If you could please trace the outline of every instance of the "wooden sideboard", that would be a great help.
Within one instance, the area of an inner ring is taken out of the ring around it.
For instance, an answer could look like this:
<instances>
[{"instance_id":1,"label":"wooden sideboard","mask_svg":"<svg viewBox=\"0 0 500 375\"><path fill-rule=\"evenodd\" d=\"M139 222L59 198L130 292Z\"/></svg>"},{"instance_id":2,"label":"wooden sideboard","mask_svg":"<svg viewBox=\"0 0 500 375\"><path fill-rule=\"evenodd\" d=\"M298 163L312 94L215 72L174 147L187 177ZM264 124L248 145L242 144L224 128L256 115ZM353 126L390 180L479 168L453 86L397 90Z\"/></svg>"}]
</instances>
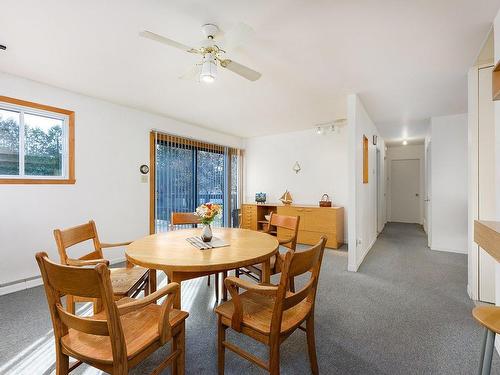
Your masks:
<instances>
[{"instance_id":1,"label":"wooden sideboard","mask_svg":"<svg viewBox=\"0 0 500 375\"><path fill-rule=\"evenodd\" d=\"M489 221L475 220L474 225L474 241L490 255L498 262L500 262L500 222L496 221Z\"/></svg>"},{"instance_id":2,"label":"wooden sideboard","mask_svg":"<svg viewBox=\"0 0 500 375\"><path fill-rule=\"evenodd\" d=\"M325 207L298 205L264 204L242 204L242 220L241 227L254 230L263 230L267 228L268 222L265 216L273 212L283 215L294 216L300 216L300 221L298 237L298 243L313 245L319 241L321 235L326 235L328 239L326 247L337 249L344 244L344 211L343 207ZM281 229L276 233L278 237L287 237L286 230Z\"/></svg>"}]
</instances>

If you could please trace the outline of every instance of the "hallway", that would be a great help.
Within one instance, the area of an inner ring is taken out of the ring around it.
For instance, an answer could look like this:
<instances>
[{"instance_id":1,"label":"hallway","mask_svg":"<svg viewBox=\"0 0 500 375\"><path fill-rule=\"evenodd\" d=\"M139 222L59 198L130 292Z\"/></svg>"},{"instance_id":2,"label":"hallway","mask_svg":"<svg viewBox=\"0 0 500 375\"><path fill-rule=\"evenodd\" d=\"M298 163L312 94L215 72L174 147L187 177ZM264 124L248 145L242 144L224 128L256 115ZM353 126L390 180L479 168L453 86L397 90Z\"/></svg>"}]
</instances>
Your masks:
<instances>
[{"instance_id":1,"label":"hallway","mask_svg":"<svg viewBox=\"0 0 500 375\"><path fill-rule=\"evenodd\" d=\"M477 372L480 345L483 331L472 319L471 312L473 305L466 292L467 278L467 255L444 252L433 251L428 248L426 234L420 226L414 224L388 223L362 265L357 275L352 276L356 281L355 290L361 294L350 300L354 311L371 312L363 317L356 314L351 327L360 327L350 332L353 337L353 348L362 342L362 336L366 335L366 350L371 361L385 373L412 374L469 374ZM500 374L498 355L494 358L492 374Z\"/></svg>"},{"instance_id":2,"label":"hallway","mask_svg":"<svg viewBox=\"0 0 500 375\"><path fill-rule=\"evenodd\" d=\"M317 349L321 374L474 374L477 368L482 331L474 322L470 314L473 304L466 294L466 255L430 251L426 246L426 236L418 225L389 223L368 255L358 273L346 272L347 252L326 250L319 287L316 315ZM0 297L0 315L2 319L0 349L0 374L48 374L53 370L54 349L50 320L42 287ZM213 288L206 287L206 278L194 280L183 287L183 307L191 312L187 324L187 374L216 374L215 359L216 318L212 311L214 300ZM298 331L285 342L282 354L282 374L309 374L304 334ZM226 374L265 374L262 370L228 352ZM249 340L230 334L230 340L237 341L255 354L266 356L261 346ZM161 350L131 373L141 374L151 370L165 352ZM99 373L82 365L74 373L87 375ZM492 374L500 374L498 356L494 357Z\"/></svg>"}]
</instances>

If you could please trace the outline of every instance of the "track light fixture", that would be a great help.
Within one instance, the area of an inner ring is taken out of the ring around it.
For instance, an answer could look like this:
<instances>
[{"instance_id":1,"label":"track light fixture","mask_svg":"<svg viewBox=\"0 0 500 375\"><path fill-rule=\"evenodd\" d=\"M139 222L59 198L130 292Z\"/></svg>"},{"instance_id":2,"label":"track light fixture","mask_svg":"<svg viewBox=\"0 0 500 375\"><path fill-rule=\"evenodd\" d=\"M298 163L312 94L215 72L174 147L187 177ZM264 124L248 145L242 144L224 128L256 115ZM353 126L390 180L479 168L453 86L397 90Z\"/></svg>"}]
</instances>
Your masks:
<instances>
[{"instance_id":1,"label":"track light fixture","mask_svg":"<svg viewBox=\"0 0 500 375\"><path fill-rule=\"evenodd\" d=\"M314 126L316 134L321 135L331 134L337 132L339 132L340 128L341 127L347 124L347 120L345 119L338 119L333 121L325 123L318 124Z\"/></svg>"}]
</instances>

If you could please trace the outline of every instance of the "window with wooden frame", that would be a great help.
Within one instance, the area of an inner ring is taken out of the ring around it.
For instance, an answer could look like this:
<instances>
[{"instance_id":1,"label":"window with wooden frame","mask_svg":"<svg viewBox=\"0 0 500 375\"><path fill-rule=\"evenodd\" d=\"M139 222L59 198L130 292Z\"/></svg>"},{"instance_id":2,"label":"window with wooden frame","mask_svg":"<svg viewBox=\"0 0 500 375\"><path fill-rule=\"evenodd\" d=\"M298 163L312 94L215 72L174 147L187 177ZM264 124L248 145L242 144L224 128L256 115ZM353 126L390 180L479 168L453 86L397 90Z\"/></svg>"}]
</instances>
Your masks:
<instances>
[{"instance_id":1,"label":"window with wooden frame","mask_svg":"<svg viewBox=\"0 0 500 375\"><path fill-rule=\"evenodd\" d=\"M0 96L0 184L75 184L74 152L74 112L67 110L8 97Z\"/></svg>"}]
</instances>

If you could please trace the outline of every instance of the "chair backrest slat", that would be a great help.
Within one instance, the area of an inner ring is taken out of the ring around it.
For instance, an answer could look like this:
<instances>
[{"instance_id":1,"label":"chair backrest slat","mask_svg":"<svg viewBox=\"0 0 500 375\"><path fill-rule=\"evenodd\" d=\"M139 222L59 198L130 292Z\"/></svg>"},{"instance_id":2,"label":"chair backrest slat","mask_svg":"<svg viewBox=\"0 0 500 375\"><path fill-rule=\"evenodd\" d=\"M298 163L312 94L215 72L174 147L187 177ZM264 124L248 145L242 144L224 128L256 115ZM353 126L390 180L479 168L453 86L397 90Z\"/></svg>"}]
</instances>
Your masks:
<instances>
[{"instance_id":1,"label":"chair backrest slat","mask_svg":"<svg viewBox=\"0 0 500 375\"><path fill-rule=\"evenodd\" d=\"M78 258L81 260L87 260L102 259L101 253L98 251L93 251L93 252L86 254Z\"/></svg>"},{"instance_id":2,"label":"chair backrest slat","mask_svg":"<svg viewBox=\"0 0 500 375\"><path fill-rule=\"evenodd\" d=\"M59 230L61 234L61 240L65 247L70 247L78 243L93 239L95 235L92 225L89 222L84 224L80 225L70 228L62 230Z\"/></svg>"},{"instance_id":3,"label":"chair backrest slat","mask_svg":"<svg viewBox=\"0 0 500 375\"><path fill-rule=\"evenodd\" d=\"M82 317L77 316L69 313L64 309L62 305L57 304L56 306L59 316L61 320L68 328L72 328L79 331L90 334L105 336L109 336L108 322L105 320L99 320Z\"/></svg>"},{"instance_id":4,"label":"chair backrest slat","mask_svg":"<svg viewBox=\"0 0 500 375\"><path fill-rule=\"evenodd\" d=\"M298 216L291 216L283 215L272 213L270 218L270 222L272 226L275 226L290 230L295 231L296 228L298 228L298 222L301 218Z\"/></svg>"},{"instance_id":5,"label":"chair backrest slat","mask_svg":"<svg viewBox=\"0 0 500 375\"><path fill-rule=\"evenodd\" d=\"M304 300L311 292L311 290L314 286L314 278L310 278L312 279L309 279L305 286L299 291L294 293L292 293L284 298L283 306L283 310L287 310L291 308Z\"/></svg>"},{"instance_id":6,"label":"chair backrest slat","mask_svg":"<svg viewBox=\"0 0 500 375\"><path fill-rule=\"evenodd\" d=\"M271 227L276 227L282 229L280 232L286 235L286 239L290 238L290 242L282 245L295 251L296 247L298 231L300 220L300 216L292 216L282 215L272 212L269 221Z\"/></svg>"},{"instance_id":7,"label":"chair backrest slat","mask_svg":"<svg viewBox=\"0 0 500 375\"><path fill-rule=\"evenodd\" d=\"M300 252L295 252L289 270L289 275L292 277L300 275L312 269L316 263L320 255L320 251L314 251L314 248L306 251Z\"/></svg>"},{"instance_id":8,"label":"chair backrest slat","mask_svg":"<svg viewBox=\"0 0 500 375\"><path fill-rule=\"evenodd\" d=\"M90 298L101 298L102 291L99 286L99 277L94 268L88 267L76 267L66 266L62 267L58 264L52 262L47 259L44 263L45 270L48 277L47 283L61 295L71 295Z\"/></svg>"},{"instance_id":9,"label":"chair backrest slat","mask_svg":"<svg viewBox=\"0 0 500 375\"><path fill-rule=\"evenodd\" d=\"M80 243L90 240L93 242L94 251L81 258L82 259L95 259L102 258L103 255L94 221L89 221L88 223L65 229L54 229L54 235L62 264L67 264L68 255L67 250L68 248ZM95 252L98 255L91 255Z\"/></svg>"},{"instance_id":10,"label":"chair backrest slat","mask_svg":"<svg viewBox=\"0 0 500 375\"><path fill-rule=\"evenodd\" d=\"M186 225L191 224L195 225L200 223L200 219L198 216L191 212L172 212L171 215L171 224L174 225Z\"/></svg>"}]
</instances>

